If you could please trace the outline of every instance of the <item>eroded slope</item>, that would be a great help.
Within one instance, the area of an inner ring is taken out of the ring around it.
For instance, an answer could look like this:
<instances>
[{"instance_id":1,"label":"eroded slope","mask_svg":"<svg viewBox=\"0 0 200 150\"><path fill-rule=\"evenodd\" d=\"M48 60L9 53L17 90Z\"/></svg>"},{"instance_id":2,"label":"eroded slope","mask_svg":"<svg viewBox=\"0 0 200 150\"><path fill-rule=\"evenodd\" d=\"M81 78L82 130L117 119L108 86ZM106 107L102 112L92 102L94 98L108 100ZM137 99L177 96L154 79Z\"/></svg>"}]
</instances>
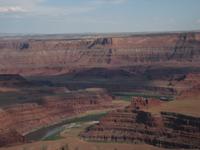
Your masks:
<instances>
[{"instance_id":1,"label":"eroded slope","mask_svg":"<svg viewBox=\"0 0 200 150\"><path fill-rule=\"evenodd\" d=\"M156 146L168 148L178 148L195 149L199 149L200 143L200 117L195 117L189 116L177 113L167 112L162 112L159 114L153 114L150 112L142 110L150 107L160 105L159 101L157 100L148 99L136 98L129 107L121 110L117 110L110 113L106 116L101 119L100 123L87 129L84 133L81 134L82 137L87 140L106 142L117 142L140 143L145 143L150 144Z\"/></svg>"},{"instance_id":2,"label":"eroded slope","mask_svg":"<svg viewBox=\"0 0 200 150\"><path fill-rule=\"evenodd\" d=\"M176 33L172 34L157 34L111 37L101 37L99 38L95 37L80 39L28 39L24 38L22 39L0 39L0 73L13 73L30 75L37 74L47 75L48 74L56 74L67 73L77 69L83 68L104 67L108 68L124 66L141 65L153 65L163 63L181 65L194 65L198 66L200 53L200 33Z\"/></svg>"}]
</instances>

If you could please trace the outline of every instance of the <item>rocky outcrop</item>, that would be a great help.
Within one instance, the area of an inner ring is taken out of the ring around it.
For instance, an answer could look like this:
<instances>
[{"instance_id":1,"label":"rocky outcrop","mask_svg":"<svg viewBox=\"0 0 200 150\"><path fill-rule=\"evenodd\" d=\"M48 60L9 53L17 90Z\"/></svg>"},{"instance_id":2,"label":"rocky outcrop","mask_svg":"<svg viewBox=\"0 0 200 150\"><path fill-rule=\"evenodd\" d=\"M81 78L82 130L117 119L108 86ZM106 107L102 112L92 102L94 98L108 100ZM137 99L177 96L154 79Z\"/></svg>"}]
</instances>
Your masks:
<instances>
[{"instance_id":1,"label":"rocky outcrop","mask_svg":"<svg viewBox=\"0 0 200 150\"><path fill-rule=\"evenodd\" d=\"M142 109L148 109L149 107L158 106L161 104L161 101L160 101L156 99L150 98L146 99L148 98L138 97L134 97L131 99L133 99L131 103L132 110L133 109L139 110Z\"/></svg>"},{"instance_id":2,"label":"rocky outcrop","mask_svg":"<svg viewBox=\"0 0 200 150\"><path fill-rule=\"evenodd\" d=\"M61 96L51 96L45 97L41 104L33 103L15 104L17 105L8 106L2 109L0 113L0 145L5 145L24 140L24 136L29 133L41 128L55 124L65 120L70 117L75 116L81 113L85 112L89 110L109 108L113 107L112 102L112 98L104 90L98 89L86 89L88 90L83 90L71 92L66 93ZM8 140L10 135L17 135L15 140L14 136Z\"/></svg>"},{"instance_id":3,"label":"rocky outcrop","mask_svg":"<svg viewBox=\"0 0 200 150\"><path fill-rule=\"evenodd\" d=\"M180 99L192 98L196 97L198 100L198 98L200 94L199 95L200 87L200 74L198 73L190 73L188 74L187 74L183 80L179 81L181 83L179 84L188 88L183 89L179 94L178 97Z\"/></svg>"},{"instance_id":4,"label":"rocky outcrop","mask_svg":"<svg viewBox=\"0 0 200 150\"><path fill-rule=\"evenodd\" d=\"M101 119L100 123L88 128L84 133L81 133L81 137L87 140L94 141L111 142L109 141L116 142L141 143L145 143L161 147L170 148L177 148L200 149L200 118L189 116L184 115L175 113L163 112L159 115L154 115L151 113L141 109L145 107L149 107L146 99L138 99L136 98L129 107L121 110L117 110L110 113ZM153 103L157 104L155 99Z\"/></svg>"},{"instance_id":5,"label":"rocky outcrop","mask_svg":"<svg viewBox=\"0 0 200 150\"><path fill-rule=\"evenodd\" d=\"M200 92L200 84L195 84L195 85L188 89L182 91L178 97L178 99L179 99L194 98L198 100L198 98L200 95L199 90Z\"/></svg>"},{"instance_id":6,"label":"rocky outcrop","mask_svg":"<svg viewBox=\"0 0 200 150\"><path fill-rule=\"evenodd\" d=\"M9 114L5 111L1 109L0 110L0 123L1 121L0 126L0 147L7 145L13 144L16 143L21 143L25 141L25 138L21 135L13 128L14 124L12 123L14 123L12 119Z\"/></svg>"},{"instance_id":7,"label":"rocky outcrop","mask_svg":"<svg viewBox=\"0 0 200 150\"><path fill-rule=\"evenodd\" d=\"M112 38L99 38L89 43L88 46L89 49L96 47L102 48L102 46L111 46L112 44Z\"/></svg>"},{"instance_id":8,"label":"rocky outcrop","mask_svg":"<svg viewBox=\"0 0 200 150\"><path fill-rule=\"evenodd\" d=\"M20 142L20 144L25 142L26 141L24 136L20 135L16 130L9 129L7 130L3 130L3 133L1 130L0 135L0 147L2 147L6 145L19 144Z\"/></svg>"},{"instance_id":9,"label":"rocky outcrop","mask_svg":"<svg viewBox=\"0 0 200 150\"><path fill-rule=\"evenodd\" d=\"M14 73L27 75L40 74L44 75L55 74L68 73L81 68L90 68L99 67L108 68L126 66L130 66L164 64L171 64L171 66L178 65L194 65L198 66L199 62L200 50L199 33L175 33L171 34L158 34L136 35L112 37L95 37L75 39L33 39L24 37L21 39L0 39L0 73Z\"/></svg>"}]
</instances>

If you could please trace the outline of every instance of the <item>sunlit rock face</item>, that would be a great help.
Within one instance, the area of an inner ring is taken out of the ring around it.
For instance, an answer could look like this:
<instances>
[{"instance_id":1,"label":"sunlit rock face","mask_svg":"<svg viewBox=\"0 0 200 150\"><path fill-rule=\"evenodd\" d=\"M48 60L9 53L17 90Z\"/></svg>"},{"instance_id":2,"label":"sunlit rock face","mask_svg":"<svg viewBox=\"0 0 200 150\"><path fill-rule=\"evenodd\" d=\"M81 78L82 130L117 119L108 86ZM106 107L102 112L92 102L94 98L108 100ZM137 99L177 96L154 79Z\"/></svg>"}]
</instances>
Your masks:
<instances>
[{"instance_id":1,"label":"sunlit rock face","mask_svg":"<svg viewBox=\"0 0 200 150\"><path fill-rule=\"evenodd\" d=\"M167 112L162 112L159 114L153 114L147 111L143 110L144 108L153 107L159 105L159 101L154 99L149 99L135 98L130 106L124 109L118 110L111 112L100 120L100 122L94 126L92 126L80 135L85 139L91 141L111 142L140 143L144 143L149 144L160 147L168 148L172 148L199 149L200 143L199 139L200 137L200 118L196 117L189 116L177 113Z\"/></svg>"},{"instance_id":2,"label":"sunlit rock face","mask_svg":"<svg viewBox=\"0 0 200 150\"><path fill-rule=\"evenodd\" d=\"M38 129L52 125L63 121L69 118L85 112L90 110L103 109L113 108L114 106L112 103L112 97L108 95L106 91L102 89L85 89L87 90L82 90L65 93L63 96L50 96L44 97L40 104L36 103L31 103L15 104L7 106L0 110L0 147L12 144L26 142L25 136L31 132L35 131Z\"/></svg>"},{"instance_id":3,"label":"sunlit rock face","mask_svg":"<svg viewBox=\"0 0 200 150\"><path fill-rule=\"evenodd\" d=\"M123 36L123 35L107 37L96 37L92 36L87 38L71 39L58 38L52 39L46 38L30 38L26 37L15 39L0 39L0 73L11 73L29 75L38 74L43 75L67 73L82 68L96 68L100 67L107 68L113 68L124 66L151 65L169 65L173 66L175 65L180 66L189 65L198 66L200 61L200 33L174 33L172 34L156 34Z\"/></svg>"}]
</instances>

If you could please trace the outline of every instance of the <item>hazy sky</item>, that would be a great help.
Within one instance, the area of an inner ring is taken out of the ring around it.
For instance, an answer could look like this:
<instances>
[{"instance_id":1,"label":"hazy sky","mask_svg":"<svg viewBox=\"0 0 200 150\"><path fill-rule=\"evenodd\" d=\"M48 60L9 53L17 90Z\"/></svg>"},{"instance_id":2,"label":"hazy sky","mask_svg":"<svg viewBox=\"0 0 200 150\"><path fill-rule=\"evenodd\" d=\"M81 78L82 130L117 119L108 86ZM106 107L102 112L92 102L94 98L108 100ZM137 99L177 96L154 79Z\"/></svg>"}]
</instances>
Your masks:
<instances>
[{"instance_id":1,"label":"hazy sky","mask_svg":"<svg viewBox=\"0 0 200 150\"><path fill-rule=\"evenodd\" d=\"M0 0L0 33L72 33L99 32L134 32L171 31L194 30L200 30L200 0Z\"/></svg>"}]
</instances>

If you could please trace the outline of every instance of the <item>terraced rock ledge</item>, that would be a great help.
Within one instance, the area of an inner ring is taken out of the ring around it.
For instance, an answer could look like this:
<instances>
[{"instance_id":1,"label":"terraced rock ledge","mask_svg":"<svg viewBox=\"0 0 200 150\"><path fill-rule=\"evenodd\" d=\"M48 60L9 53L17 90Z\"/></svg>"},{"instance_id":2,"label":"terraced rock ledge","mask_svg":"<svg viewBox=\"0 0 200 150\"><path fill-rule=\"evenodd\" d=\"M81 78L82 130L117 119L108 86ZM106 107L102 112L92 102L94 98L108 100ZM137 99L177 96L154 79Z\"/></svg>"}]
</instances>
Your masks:
<instances>
[{"instance_id":1,"label":"terraced rock ledge","mask_svg":"<svg viewBox=\"0 0 200 150\"><path fill-rule=\"evenodd\" d=\"M160 147L169 148L200 149L200 117L195 117L189 116L177 113L167 112L162 112L158 115L155 115L150 112L143 110L154 105L158 105L160 101L152 99L136 98L132 102L132 104L124 109L113 111L101 119L99 123L89 128L83 133L81 133L81 137L85 139L85 140L103 142L111 142L138 143L144 143Z\"/></svg>"},{"instance_id":2,"label":"terraced rock ledge","mask_svg":"<svg viewBox=\"0 0 200 150\"><path fill-rule=\"evenodd\" d=\"M0 110L0 147L2 146L9 145L15 143L20 143L26 141L25 137L28 133L33 132L41 128L49 126L58 123L67 119L68 118L90 110L110 108L114 107L112 103L112 97L107 94L105 90L99 89L85 89L87 90L82 90L71 92L69 92L62 96L49 96L44 98L41 104L35 103L31 103L17 104L5 107Z\"/></svg>"}]
</instances>

